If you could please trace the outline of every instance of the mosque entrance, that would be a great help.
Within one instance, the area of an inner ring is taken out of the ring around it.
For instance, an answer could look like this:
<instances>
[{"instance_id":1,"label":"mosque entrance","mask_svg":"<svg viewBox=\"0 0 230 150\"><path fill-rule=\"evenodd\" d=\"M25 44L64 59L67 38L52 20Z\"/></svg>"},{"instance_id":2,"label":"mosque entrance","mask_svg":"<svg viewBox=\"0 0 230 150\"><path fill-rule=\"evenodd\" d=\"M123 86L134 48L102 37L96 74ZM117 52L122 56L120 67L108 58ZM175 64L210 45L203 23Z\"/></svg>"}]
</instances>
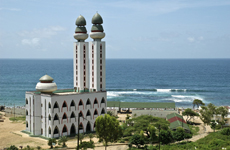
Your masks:
<instances>
[{"instance_id":1,"label":"mosque entrance","mask_svg":"<svg viewBox=\"0 0 230 150\"><path fill-rule=\"evenodd\" d=\"M76 134L76 130L74 124L72 124L70 131L70 135L73 136Z\"/></svg>"}]
</instances>

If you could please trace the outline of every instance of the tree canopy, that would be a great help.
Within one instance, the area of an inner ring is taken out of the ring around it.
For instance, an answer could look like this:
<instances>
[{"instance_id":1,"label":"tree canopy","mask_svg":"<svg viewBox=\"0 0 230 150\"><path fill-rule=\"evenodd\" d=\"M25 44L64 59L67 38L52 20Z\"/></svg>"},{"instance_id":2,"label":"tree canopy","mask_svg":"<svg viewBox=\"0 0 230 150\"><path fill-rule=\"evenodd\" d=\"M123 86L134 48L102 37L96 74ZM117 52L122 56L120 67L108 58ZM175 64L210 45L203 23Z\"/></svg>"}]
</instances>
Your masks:
<instances>
[{"instance_id":1,"label":"tree canopy","mask_svg":"<svg viewBox=\"0 0 230 150\"><path fill-rule=\"evenodd\" d=\"M199 107L200 106L204 106L205 104L201 101L203 100L195 99L194 98L193 105L193 109L194 109L196 105L198 109Z\"/></svg>"},{"instance_id":2,"label":"tree canopy","mask_svg":"<svg viewBox=\"0 0 230 150\"><path fill-rule=\"evenodd\" d=\"M193 109L188 108L186 109L185 110L182 114L184 115L182 116L187 116L186 122L190 121L194 116L198 116L200 115L192 110Z\"/></svg>"},{"instance_id":3,"label":"tree canopy","mask_svg":"<svg viewBox=\"0 0 230 150\"><path fill-rule=\"evenodd\" d=\"M122 135L122 129L120 125L119 126L119 121L114 117L111 116L107 114L103 115L105 116L98 116L96 120L96 133L99 139L99 140L103 140L105 143L105 148L106 150L107 143L110 142L116 142Z\"/></svg>"}]
</instances>

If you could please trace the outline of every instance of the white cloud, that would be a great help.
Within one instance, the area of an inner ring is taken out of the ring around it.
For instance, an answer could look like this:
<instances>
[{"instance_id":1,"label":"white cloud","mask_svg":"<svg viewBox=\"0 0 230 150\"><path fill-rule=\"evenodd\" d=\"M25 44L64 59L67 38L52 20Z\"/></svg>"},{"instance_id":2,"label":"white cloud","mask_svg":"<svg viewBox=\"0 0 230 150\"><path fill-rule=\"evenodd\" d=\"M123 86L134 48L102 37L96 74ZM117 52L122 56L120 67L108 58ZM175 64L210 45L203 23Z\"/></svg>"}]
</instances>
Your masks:
<instances>
[{"instance_id":1,"label":"white cloud","mask_svg":"<svg viewBox=\"0 0 230 150\"><path fill-rule=\"evenodd\" d=\"M21 41L22 45L26 45L35 46L39 45L40 39L38 38L33 38L31 39L24 39Z\"/></svg>"},{"instance_id":2,"label":"white cloud","mask_svg":"<svg viewBox=\"0 0 230 150\"><path fill-rule=\"evenodd\" d=\"M195 40L195 38L193 37L189 37L186 39L190 42L194 42Z\"/></svg>"},{"instance_id":3,"label":"white cloud","mask_svg":"<svg viewBox=\"0 0 230 150\"><path fill-rule=\"evenodd\" d=\"M63 27L59 26L51 26L51 27L39 29L34 29L31 31L23 31L19 33L19 36L32 38L36 37L41 38L49 38L53 36L59 34L57 33L63 31L67 30Z\"/></svg>"},{"instance_id":4,"label":"white cloud","mask_svg":"<svg viewBox=\"0 0 230 150\"><path fill-rule=\"evenodd\" d=\"M0 8L0 10L4 10L13 11L21 11L21 9L15 8Z\"/></svg>"},{"instance_id":5,"label":"white cloud","mask_svg":"<svg viewBox=\"0 0 230 150\"><path fill-rule=\"evenodd\" d=\"M201 36L197 39L200 40L204 40L204 38L205 37Z\"/></svg>"}]
</instances>

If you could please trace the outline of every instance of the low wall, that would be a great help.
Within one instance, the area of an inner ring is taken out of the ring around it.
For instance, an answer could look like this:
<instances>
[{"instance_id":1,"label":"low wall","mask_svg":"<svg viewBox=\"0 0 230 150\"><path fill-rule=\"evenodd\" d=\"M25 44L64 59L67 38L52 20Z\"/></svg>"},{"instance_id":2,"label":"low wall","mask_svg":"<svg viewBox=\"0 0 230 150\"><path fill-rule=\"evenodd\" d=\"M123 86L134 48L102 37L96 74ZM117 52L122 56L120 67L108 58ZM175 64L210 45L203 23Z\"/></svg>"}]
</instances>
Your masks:
<instances>
[{"instance_id":1,"label":"low wall","mask_svg":"<svg viewBox=\"0 0 230 150\"><path fill-rule=\"evenodd\" d=\"M25 108L5 108L5 116L8 117L13 117L15 113L15 116L24 116L26 115L25 111Z\"/></svg>"},{"instance_id":2,"label":"low wall","mask_svg":"<svg viewBox=\"0 0 230 150\"><path fill-rule=\"evenodd\" d=\"M167 115L173 113L178 113L178 111L176 110L132 110L132 117L137 117L143 115L151 115L155 117L166 118Z\"/></svg>"}]
</instances>

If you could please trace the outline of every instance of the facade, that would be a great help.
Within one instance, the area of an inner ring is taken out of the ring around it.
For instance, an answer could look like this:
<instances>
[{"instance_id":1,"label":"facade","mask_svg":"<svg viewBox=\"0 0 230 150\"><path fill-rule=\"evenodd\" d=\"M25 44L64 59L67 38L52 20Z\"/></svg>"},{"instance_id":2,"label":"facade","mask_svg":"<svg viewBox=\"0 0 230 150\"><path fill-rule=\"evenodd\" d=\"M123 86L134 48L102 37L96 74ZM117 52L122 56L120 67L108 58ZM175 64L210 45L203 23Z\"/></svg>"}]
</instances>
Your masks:
<instances>
[{"instance_id":1,"label":"facade","mask_svg":"<svg viewBox=\"0 0 230 150\"><path fill-rule=\"evenodd\" d=\"M76 23L77 26L75 31L74 38L78 41L74 43L74 57L73 61L74 71L74 84L73 89L62 89L57 90L57 85L53 82L53 78L48 75L45 75L39 79L41 81L36 86L36 91L29 91L25 93L26 101L26 131L27 131L34 135L40 135L51 138L56 138L62 136L66 136L78 134L78 126L79 128L79 133L91 132L94 131L96 118L100 115L104 115L106 113L107 99L107 94L105 86L105 42L100 41L105 35L104 31L101 25L103 21L100 15L97 13L93 16L92 23L94 24L91 30L93 32L91 37L94 41L89 43L84 40L88 38L87 31L85 27L86 23L85 18L81 15L77 18ZM89 51L89 47L94 48ZM96 45L99 45L98 49Z\"/></svg>"}]
</instances>

